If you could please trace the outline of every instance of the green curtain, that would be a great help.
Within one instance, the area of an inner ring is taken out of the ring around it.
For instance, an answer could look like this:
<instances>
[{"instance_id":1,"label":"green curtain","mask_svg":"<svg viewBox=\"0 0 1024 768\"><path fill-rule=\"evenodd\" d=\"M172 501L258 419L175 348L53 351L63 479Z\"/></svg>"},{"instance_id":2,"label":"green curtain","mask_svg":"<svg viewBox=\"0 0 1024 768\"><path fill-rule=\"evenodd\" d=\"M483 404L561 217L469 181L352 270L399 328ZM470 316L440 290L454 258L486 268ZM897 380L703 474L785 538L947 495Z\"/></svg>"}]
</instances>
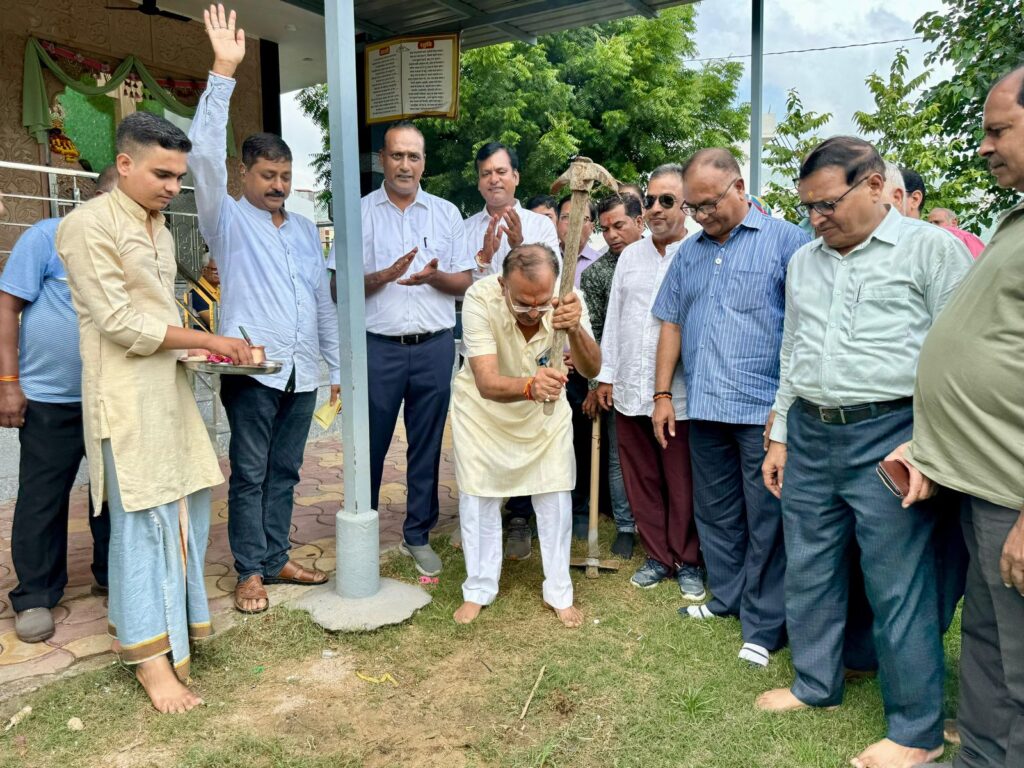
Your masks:
<instances>
[{"instance_id":1,"label":"green curtain","mask_svg":"<svg viewBox=\"0 0 1024 768\"><path fill-rule=\"evenodd\" d=\"M164 89L137 58L130 56L121 62L104 85L91 86L76 80L63 71L36 39L30 37L26 45L23 80L23 125L39 144L46 144L51 125L50 112L43 73L43 64L65 86L87 96L94 96L108 93L119 87L130 72L135 71L153 99L170 112L182 117L193 118L196 109L180 103L172 93ZM227 148L229 156L237 156L231 125L229 121L227 132Z\"/></svg>"}]
</instances>

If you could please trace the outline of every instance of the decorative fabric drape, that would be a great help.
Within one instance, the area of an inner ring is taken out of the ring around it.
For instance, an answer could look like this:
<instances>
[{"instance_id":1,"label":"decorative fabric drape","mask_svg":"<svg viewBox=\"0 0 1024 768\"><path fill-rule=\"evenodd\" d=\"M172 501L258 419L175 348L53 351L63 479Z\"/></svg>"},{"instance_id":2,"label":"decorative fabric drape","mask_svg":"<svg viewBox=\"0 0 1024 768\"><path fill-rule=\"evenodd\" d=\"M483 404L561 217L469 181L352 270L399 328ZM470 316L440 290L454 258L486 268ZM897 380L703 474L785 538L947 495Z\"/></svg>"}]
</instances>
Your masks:
<instances>
[{"instance_id":1,"label":"decorative fabric drape","mask_svg":"<svg viewBox=\"0 0 1024 768\"><path fill-rule=\"evenodd\" d=\"M86 96L95 96L108 93L117 89L133 70L147 89L148 95L167 110L181 117L192 118L196 109L178 101L172 93L163 88L136 57L130 56L121 62L111 74L111 79L102 85L88 85L68 75L50 56L37 39L29 37L25 52L23 82L23 125L39 144L46 143L51 124L49 103L43 73L43 64L64 85ZM230 123L227 137L228 155L233 156L237 155Z\"/></svg>"}]
</instances>

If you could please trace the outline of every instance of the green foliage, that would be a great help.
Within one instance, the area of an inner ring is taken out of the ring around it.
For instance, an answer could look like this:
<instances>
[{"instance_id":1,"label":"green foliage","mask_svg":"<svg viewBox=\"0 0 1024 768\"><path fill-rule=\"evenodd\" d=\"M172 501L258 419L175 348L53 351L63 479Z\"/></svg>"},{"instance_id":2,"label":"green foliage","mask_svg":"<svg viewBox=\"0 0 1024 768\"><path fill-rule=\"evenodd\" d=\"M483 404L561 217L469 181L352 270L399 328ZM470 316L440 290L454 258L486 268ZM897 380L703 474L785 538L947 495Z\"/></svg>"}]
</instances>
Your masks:
<instances>
[{"instance_id":1,"label":"green foliage","mask_svg":"<svg viewBox=\"0 0 1024 768\"><path fill-rule=\"evenodd\" d=\"M296 100L302 110L320 129L323 150L312 154L311 164L316 176L316 181L322 191L319 197L325 204L330 201L331 158L330 153L330 137L328 121L328 109L327 86L323 84L318 84L301 90L296 96Z\"/></svg>"},{"instance_id":2,"label":"green foliage","mask_svg":"<svg viewBox=\"0 0 1024 768\"><path fill-rule=\"evenodd\" d=\"M788 91L786 105L786 117L776 125L776 134L773 140L765 145L762 157L764 166L772 171L765 186L766 191L763 196L768 205L781 210L786 219L796 223L801 219L796 210L799 200L796 190L796 182L802 158L823 139L817 133L833 118L831 113L819 113L805 110L797 90Z\"/></svg>"},{"instance_id":3,"label":"green foliage","mask_svg":"<svg viewBox=\"0 0 1024 768\"><path fill-rule=\"evenodd\" d=\"M426 137L427 171L423 184L433 193L449 199L468 214L481 207L473 158L478 147L494 139L516 147L521 159L520 199L545 191L577 153L603 164L622 182L638 182L659 163L683 160L704 145L733 147L748 137L749 106L734 103L743 65L737 62L709 63L699 69L687 68L682 59L694 56L695 11L688 6L663 11L657 19L633 17L541 37L537 44L511 43L467 51L461 57L460 118L455 121L424 119L416 122ZM326 86L316 86L300 93L299 106L325 130L324 145L326 151ZM319 183L329 188L329 157L324 154L313 157Z\"/></svg>"},{"instance_id":4,"label":"green foliage","mask_svg":"<svg viewBox=\"0 0 1024 768\"><path fill-rule=\"evenodd\" d=\"M973 211L964 211L966 219L987 225L996 213L1008 207L1018 196L1013 191L998 188L975 152L983 137L982 120L984 101L988 90L1003 75L1024 63L1024 14L1019 0L944 0L945 10L924 14L915 25L915 30L936 47L926 59L926 64L946 63L952 66L954 74L931 87L924 95L920 106L935 108L934 119L942 131L938 138L950 157L948 169L951 178L981 179L975 193L981 192L981 204Z\"/></svg>"},{"instance_id":5,"label":"green foliage","mask_svg":"<svg viewBox=\"0 0 1024 768\"><path fill-rule=\"evenodd\" d=\"M974 205L966 206L964 202L977 199L978 191L990 186L991 178L978 162L957 168L956 158L975 151L977 145L970 136L944 137L940 119L941 109L936 103L918 99L918 95L931 73L927 70L915 77L907 79L908 62L907 51L901 48L896 53L887 80L875 72L865 80L875 102L875 112L856 112L854 118L860 130L875 139L876 146L886 159L917 171L924 178L927 192L926 207L942 206L963 213L964 222L977 222L980 213Z\"/></svg>"},{"instance_id":6,"label":"green foliage","mask_svg":"<svg viewBox=\"0 0 1024 768\"><path fill-rule=\"evenodd\" d=\"M1007 0L945 0L949 12L925 14L917 23L916 30L937 47L926 58L926 64L951 63L957 74L924 91L932 70L908 78L909 63L906 49L898 49L887 76L874 72L865 81L874 102L874 111L855 113L854 118L861 133L872 140L886 159L916 170L925 180L927 191L926 207L943 206L958 212L962 226L974 229L990 224L996 214L1010 205L1018 196L1011 190L999 189L976 151L983 137L981 126L985 95L994 81L1024 59L1024 23L1018 3ZM764 161L777 177L768 183L767 202L781 208L789 219L795 220L796 193L788 181L796 176L801 158L821 139L817 134L831 116L805 112L796 92L790 91L786 117L778 126L778 138L765 149Z\"/></svg>"}]
</instances>

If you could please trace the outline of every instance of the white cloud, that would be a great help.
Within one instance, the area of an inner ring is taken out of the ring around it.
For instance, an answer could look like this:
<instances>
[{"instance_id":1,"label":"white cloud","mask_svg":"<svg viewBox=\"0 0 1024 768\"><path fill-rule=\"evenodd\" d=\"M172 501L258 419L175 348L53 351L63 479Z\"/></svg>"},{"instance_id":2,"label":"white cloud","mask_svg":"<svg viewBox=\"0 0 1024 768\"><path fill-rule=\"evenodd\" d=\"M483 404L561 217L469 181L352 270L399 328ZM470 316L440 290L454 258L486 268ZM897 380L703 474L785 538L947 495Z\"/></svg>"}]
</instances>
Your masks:
<instances>
[{"instance_id":1,"label":"white cloud","mask_svg":"<svg viewBox=\"0 0 1024 768\"><path fill-rule=\"evenodd\" d=\"M295 99L298 91L281 94L282 128L283 138L292 150L293 158L293 189L316 189L315 174L309 164L311 154L321 150L321 142L319 128L300 109Z\"/></svg>"},{"instance_id":2,"label":"white cloud","mask_svg":"<svg viewBox=\"0 0 1024 768\"><path fill-rule=\"evenodd\" d=\"M855 132L854 111L872 109L872 101L863 80L873 72L886 73L899 46L908 49L911 77L924 70L924 55L930 50L930 45L919 40L873 46L766 56L764 62L765 111L774 112L780 119L785 110L784 94L794 87L800 94L806 110L833 113L833 119L825 130L826 134ZM913 24L927 11L941 10L941 0L902 0L898 3L874 0L788 0L784 3L765 2L765 53L845 45L917 36ZM699 5L696 37L701 57L750 53L751 12L749 3L706 0ZM747 69L741 84L740 99L749 100L750 82L748 60ZM933 78L946 74L937 71Z\"/></svg>"}]
</instances>

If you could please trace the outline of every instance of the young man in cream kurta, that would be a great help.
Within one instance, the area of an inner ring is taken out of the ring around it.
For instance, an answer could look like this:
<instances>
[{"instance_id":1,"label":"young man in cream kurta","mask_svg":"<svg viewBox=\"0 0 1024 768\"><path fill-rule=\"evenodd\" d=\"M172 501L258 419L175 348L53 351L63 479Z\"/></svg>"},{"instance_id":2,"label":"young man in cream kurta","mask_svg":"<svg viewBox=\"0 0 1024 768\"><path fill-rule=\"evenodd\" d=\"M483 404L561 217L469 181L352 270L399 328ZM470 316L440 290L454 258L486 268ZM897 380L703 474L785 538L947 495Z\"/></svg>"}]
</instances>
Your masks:
<instances>
[{"instance_id":1,"label":"young man in cream kurta","mask_svg":"<svg viewBox=\"0 0 1024 768\"><path fill-rule=\"evenodd\" d=\"M457 481L460 489L460 520L467 574L463 587L464 603L453 615L457 623L471 623L497 596L502 557L500 504L505 496L533 496L545 578L542 589L544 601L568 628L581 626L582 614L574 607L569 565L572 490L575 480L570 408L564 394L565 376L546 366L551 353L555 330L565 330L577 369L588 379L600 369L600 350L592 336L585 304L573 293L560 302L555 295L559 266L555 253L543 244L514 247L502 264L502 274L481 279L467 292L463 308L463 336L468 364L458 373L453 390L453 433ZM555 403L553 412L545 414L544 403Z\"/></svg>"},{"instance_id":2,"label":"young man in cream kurta","mask_svg":"<svg viewBox=\"0 0 1024 768\"><path fill-rule=\"evenodd\" d=\"M185 712L203 702L183 684L189 672L190 642L212 634L203 578L203 564L209 530L209 489L224 479L183 368L177 363L181 350L203 348L248 364L252 355L244 341L183 328L173 294L176 271L174 243L161 211L179 193L191 143L175 125L147 112L127 116L117 130L118 188L70 212L57 230L56 248L65 266L80 329L84 437L95 509L107 498L111 524L109 567L109 624L123 662L131 664L156 709L163 713Z\"/></svg>"}]
</instances>

